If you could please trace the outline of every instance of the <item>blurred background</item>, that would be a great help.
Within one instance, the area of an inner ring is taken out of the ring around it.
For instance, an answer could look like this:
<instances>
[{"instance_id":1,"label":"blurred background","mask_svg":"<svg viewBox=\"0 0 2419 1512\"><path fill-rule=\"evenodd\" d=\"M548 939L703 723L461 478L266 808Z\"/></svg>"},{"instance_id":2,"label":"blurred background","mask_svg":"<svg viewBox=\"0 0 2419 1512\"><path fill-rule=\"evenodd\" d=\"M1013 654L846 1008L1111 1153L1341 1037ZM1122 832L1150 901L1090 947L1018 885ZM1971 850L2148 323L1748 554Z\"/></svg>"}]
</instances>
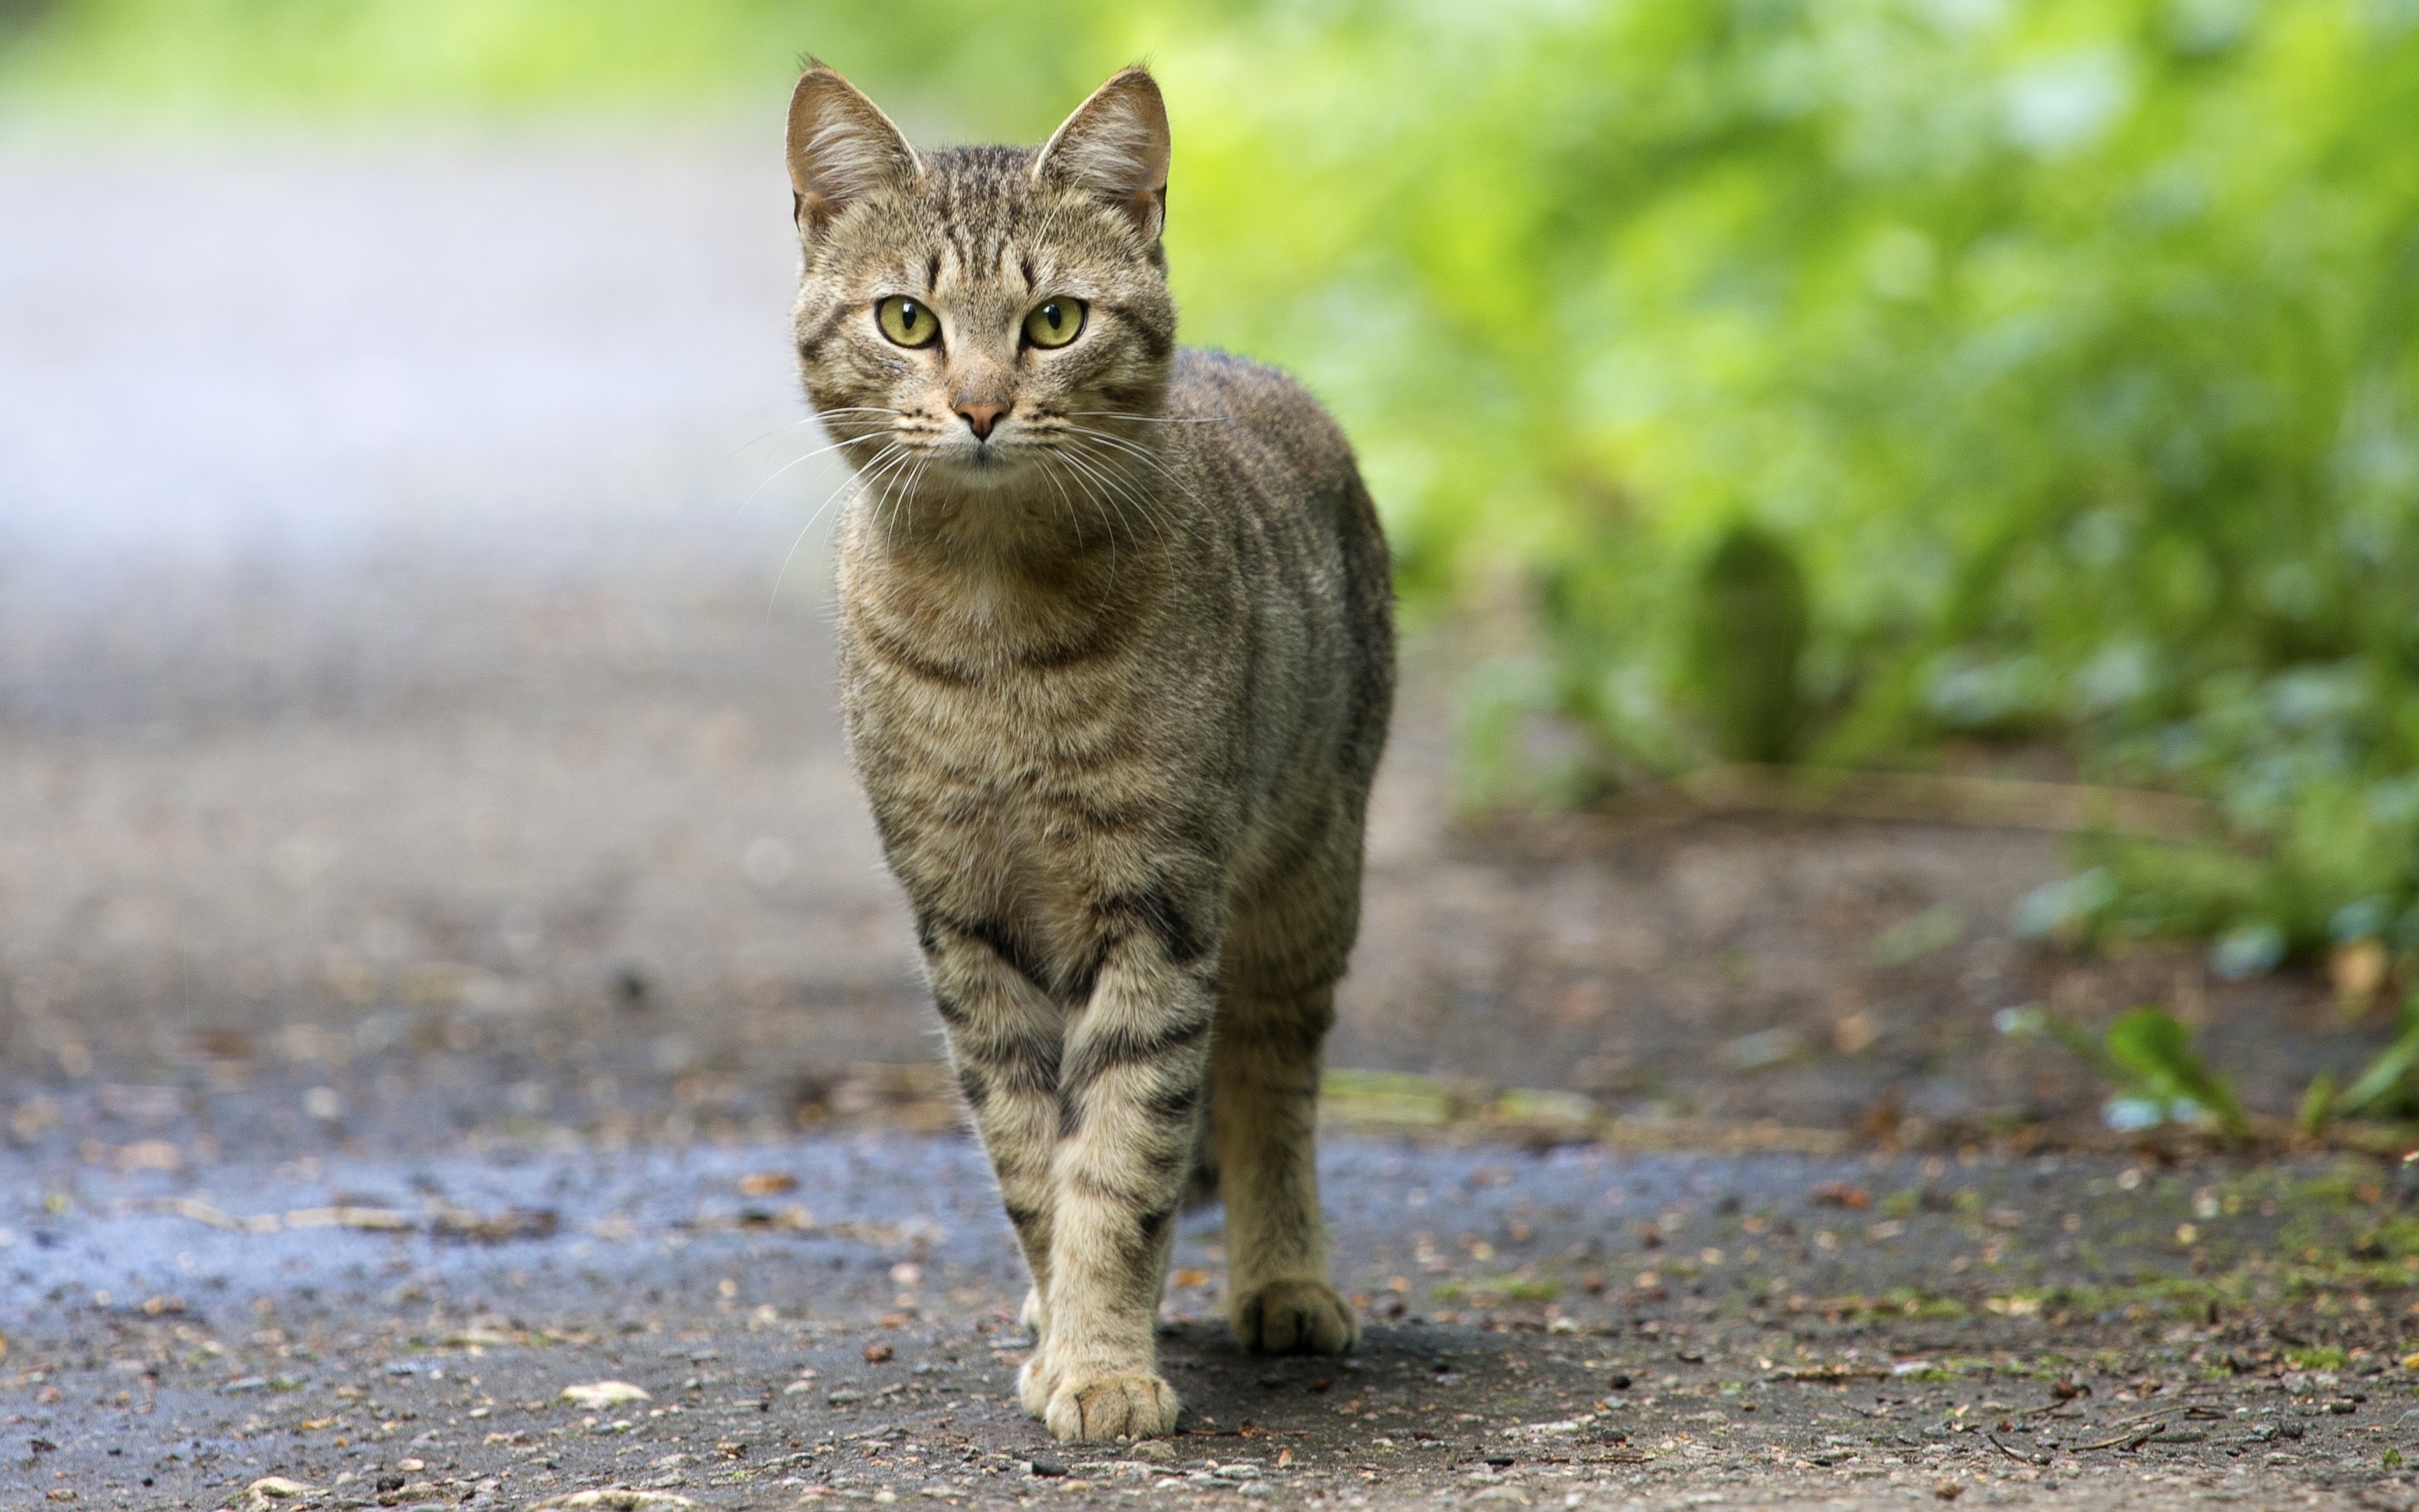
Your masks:
<instances>
[{"instance_id":1,"label":"blurred background","mask_svg":"<svg viewBox=\"0 0 2419 1512\"><path fill-rule=\"evenodd\" d=\"M830 700L827 501L783 336L793 257L778 121L802 54L840 66L923 141L1039 140L1116 66L1144 58L1164 82L1177 142L1168 248L1187 336L1292 367L1352 433L1397 549L1411 680L1376 811L1369 926L1333 1057L1340 1066L1557 1092L1564 1116L1798 1126L1921 1143L2085 1120L2159 1051L2098 1036L2115 1011L2155 1001L2258 1115L2398 1108L2419 1047L2394 1011L2419 942L2419 4L2411 0L1498 0L1489 4L868 6L763 0L4 0L0 35L0 1038L20 1141L92 1119L100 1158L125 1158L147 1108L201 1109L268 1139L760 1134L874 1112L943 1121L910 937L855 795ZM2209 1110L2196 1054L2142 1083L2150 1109ZM2083 1056L2017 1033L2088 1028Z\"/></svg>"}]
</instances>

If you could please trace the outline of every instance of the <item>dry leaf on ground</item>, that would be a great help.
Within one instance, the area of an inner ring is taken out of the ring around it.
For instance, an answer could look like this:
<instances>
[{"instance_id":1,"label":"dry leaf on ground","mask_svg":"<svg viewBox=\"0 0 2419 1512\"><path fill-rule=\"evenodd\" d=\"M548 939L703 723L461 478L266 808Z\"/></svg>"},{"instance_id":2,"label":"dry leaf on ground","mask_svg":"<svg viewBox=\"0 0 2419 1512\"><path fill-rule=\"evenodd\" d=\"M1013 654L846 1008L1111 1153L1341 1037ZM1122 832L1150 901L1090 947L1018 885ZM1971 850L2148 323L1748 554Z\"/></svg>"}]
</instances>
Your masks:
<instances>
[{"instance_id":1,"label":"dry leaf on ground","mask_svg":"<svg viewBox=\"0 0 2419 1512\"><path fill-rule=\"evenodd\" d=\"M627 1382L616 1381L605 1381L596 1382L569 1384L562 1389L559 1398L585 1409L598 1409L624 1402L652 1400L652 1395L642 1388Z\"/></svg>"}]
</instances>

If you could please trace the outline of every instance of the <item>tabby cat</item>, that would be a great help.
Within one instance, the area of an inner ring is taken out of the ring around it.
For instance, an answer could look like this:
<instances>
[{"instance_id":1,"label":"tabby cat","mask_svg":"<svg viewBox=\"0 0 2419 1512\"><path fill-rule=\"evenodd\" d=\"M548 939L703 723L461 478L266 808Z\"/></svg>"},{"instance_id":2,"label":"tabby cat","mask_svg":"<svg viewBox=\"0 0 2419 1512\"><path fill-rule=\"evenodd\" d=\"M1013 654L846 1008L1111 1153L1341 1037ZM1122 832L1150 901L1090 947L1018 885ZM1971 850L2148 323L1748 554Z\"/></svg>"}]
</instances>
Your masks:
<instances>
[{"instance_id":1,"label":"tabby cat","mask_svg":"<svg viewBox=\"0 0 2419 1512\"><path fill-rule=\"evenodd\" d=\"M877 107L833 70L816 65L795 85L787 153L803 255L794 330L807 395L854 473L838 541L842 701L854 754L889 863L911 901L949 1054L1034 1280L1024 1316L1036 1342L1019 1381L1022 1403L1063 1441L1168 1434L1179 1402L1155 1368L1154 1330L1177 1212L1187 1196L1224 1191L1229 1321L1255 1350L1342 1352L1357 1341L1356 1318L1329 1280L1312 1143L1322 1044L1357 923L1364 807L1392 702L1393 644L1388 550L1347 440L1313 399L1282 374L1214 351L1179 350L1161 241L1170 139L1159 86L1139 68L1108 80L1038 149L978 146L919 154Z\"/></svg>"}]
</instances>

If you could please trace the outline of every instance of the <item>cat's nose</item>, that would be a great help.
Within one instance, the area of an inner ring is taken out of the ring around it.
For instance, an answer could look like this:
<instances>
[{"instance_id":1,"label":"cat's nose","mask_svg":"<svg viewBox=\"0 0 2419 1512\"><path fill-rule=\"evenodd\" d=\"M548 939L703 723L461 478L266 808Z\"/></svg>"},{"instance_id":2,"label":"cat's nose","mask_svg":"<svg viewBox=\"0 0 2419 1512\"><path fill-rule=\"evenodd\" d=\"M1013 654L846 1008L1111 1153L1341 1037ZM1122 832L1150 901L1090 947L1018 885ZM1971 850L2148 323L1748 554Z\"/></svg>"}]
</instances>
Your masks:
<instances>
[{"instance_id":1,"label":"cat's nose","mask_svg":"<svg viewBox=\"0 0 2419 1512\"><path fill-rule=\"evenodd\" d=\"M1009 405L993 402L978 402L968 399L961 399L954 407L955 412L962 416L978 440L987 440L996 423L1009 409Z\"/></svg>"}]
</instances>

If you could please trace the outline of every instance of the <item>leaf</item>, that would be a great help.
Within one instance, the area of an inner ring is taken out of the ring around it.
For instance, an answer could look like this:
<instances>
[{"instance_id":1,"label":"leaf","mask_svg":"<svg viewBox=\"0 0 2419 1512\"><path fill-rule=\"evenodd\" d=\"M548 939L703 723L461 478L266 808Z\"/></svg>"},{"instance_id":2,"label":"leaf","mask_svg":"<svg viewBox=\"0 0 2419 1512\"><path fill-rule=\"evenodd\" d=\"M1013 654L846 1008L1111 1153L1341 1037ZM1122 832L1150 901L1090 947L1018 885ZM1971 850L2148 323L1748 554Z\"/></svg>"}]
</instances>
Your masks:
<instances>
[{"instance_id":1,"label":"leaf","mask_svg":"<svg viewBox=\"0 0 2419 1512\"><path fill-rule=\"evenodd\" d=\"M627 1402L652 1400L651 1394L637 1385L618 1381L603 1381L591 1383L565 1385L560 1394L560 1398L580 1408L593 1410Z\"/></svg>"},{"instance_id":2,"label":"leaf","mask_svg":"<svg viewBox=\"0 0 2419 1512\"><path fill-rule=\"evenodd\" d=\"M2214 1114L2229 1136L2245 1137L2249 1128L2230 1088L2211 1071L2191 1046L2189 1030L2164 1009L2145 1006L2120 1015L2109 1027L2104 1041L2109 1057L2135 1076L2139 1088L2165 1102L2188 1101Z\"/></svg>"},{"instance_id":3,"label":"leaf","mask_svg":"<svg viewBox=\"0 0 2419 1512\"><path fill-rule=\"evenodd\" d=\"M2310 1083L2303 1100L2297 1126L2304 1135L2315 1136L2323 1130L2334 1103L2335 1080L2332 1072L2322 1072Z\"/></svg>"},{"instance_id":4,"label":"leaf","mask_svg":"<svg viewBox=\"0 0 2419 1512\"><path fill-rule=\"evenodd\" d=\"M2379 1103L2402 1084L2415 1063L2419 1065L2419 1025L2409 1026L2334 1102L2334 1112L2345 1115L2357 1114Z\"/></svg>"}]
</instances>

